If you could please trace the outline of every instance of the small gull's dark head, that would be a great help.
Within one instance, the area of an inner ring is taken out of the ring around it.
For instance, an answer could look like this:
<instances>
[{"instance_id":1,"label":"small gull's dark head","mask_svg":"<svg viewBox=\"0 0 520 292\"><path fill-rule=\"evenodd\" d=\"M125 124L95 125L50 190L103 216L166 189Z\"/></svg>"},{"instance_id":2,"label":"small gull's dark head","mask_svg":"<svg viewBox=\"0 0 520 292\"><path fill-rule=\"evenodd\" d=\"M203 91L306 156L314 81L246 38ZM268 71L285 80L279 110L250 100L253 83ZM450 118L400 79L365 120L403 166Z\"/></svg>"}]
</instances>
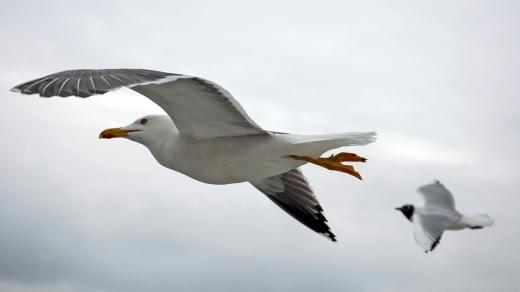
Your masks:
<instances>
[{"instance_id":1,"label":"small gull's dark head","mask_svg":"<svg viewBox=\"0 0 520 292\"><path fill-rule=\"evenodd\" d=\"M396 207L395 209L402 212L405 217L409 220L411 221L411 218L413 214L415 209L413 205L409 204L407 204L400 207Z\"/></svg>"}]
</instances>

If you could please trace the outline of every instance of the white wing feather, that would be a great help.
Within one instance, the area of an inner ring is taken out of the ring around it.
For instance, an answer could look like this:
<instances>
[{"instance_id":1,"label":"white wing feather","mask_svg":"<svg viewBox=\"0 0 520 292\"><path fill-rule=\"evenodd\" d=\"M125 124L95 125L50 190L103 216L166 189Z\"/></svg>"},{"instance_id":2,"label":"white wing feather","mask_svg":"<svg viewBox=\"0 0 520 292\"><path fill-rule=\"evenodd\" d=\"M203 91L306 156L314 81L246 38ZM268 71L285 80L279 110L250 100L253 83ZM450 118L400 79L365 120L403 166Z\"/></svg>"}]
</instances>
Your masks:
<instances>
[{"instance_id":1,"label":"white wing feather","mask_svg":"<svg viewBox=\"0 0 520 292\"><path fill-rule=\"evenodd\" d=\"M418 191L423 198L425 202L425 206L430 207L436 207L448 209L455 210L455 203L453 195L438 181L436 181L431 184L425 185L419 188Z\"/></svg>"},{"instance_id":2,"label":"white wing feather","mask_svg":"<svg viewBox=\"0 0 520 292\"><path fill-rule=\"evenodd\" d=\"M418 246L425 252L433 251L440 241L443 233L449 225L458 220L451 216L447 216L439 214L427 213L429 214L413 215L413 230L414 238Z\"/></svg>"}]
</instances>

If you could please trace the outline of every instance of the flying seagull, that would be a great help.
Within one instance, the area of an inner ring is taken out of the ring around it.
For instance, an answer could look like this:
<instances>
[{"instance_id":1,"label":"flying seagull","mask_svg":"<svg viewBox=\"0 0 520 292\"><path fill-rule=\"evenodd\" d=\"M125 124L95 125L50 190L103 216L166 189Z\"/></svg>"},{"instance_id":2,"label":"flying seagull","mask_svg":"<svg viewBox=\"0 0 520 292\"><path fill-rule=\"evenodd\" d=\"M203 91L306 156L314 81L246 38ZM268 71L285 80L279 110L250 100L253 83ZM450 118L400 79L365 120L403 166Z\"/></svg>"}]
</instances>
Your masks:
<instances>
[{"instance_id":1,"label":"flying seagull","mask_svg":"<svg viewBox=\"0 0 520 292\"><path fill-rule=\"evenodd\" d=\"M459 230L467 228L472 229L481 229L494 224L494 220L489 215L485 214L474 215L470 216L464 215L455 209L455 202L453 196L446 187L437 180L432 183L420 187L418 191L425 201L423 208L408 204L395 208L402 212L405 217L413 224L413 232L415 240L419 247L426 252L432 252L439 243L444 231L447 230Z\"/></svg>"},{"instance_id":2,"label":"flying seagull","mask_svg":"<svg viewBox=\"0 0 520 292\"><path fill-rule=\"evenodd\" d=\"M344 146L365 145L375 141L376 132L355 132L327 135L297 135L264 130L252 120L227 90L212 82L198 77L141 69L107 69L99 70L82 69L59 72L17 85L11 90L25 94L38 94L42 97L67 96L87 97L112 91L122 87L127 87L147 97L161 107L168 115L147 115L124 127L106 129L100 133L99 138L109 138L123 137L146 146L161 165L184 174L196 180L211 184L225 184L249 182L285 211L309 228L333 241L337 240L328 225L322 209L307 180L298 167L309 162L333 170L344 172L361 179L360 174L352 167L341 162L364 162L365 158L352 153L343 152L329 157L319 157L326 151Z\"/></svg>"}]
</instances>

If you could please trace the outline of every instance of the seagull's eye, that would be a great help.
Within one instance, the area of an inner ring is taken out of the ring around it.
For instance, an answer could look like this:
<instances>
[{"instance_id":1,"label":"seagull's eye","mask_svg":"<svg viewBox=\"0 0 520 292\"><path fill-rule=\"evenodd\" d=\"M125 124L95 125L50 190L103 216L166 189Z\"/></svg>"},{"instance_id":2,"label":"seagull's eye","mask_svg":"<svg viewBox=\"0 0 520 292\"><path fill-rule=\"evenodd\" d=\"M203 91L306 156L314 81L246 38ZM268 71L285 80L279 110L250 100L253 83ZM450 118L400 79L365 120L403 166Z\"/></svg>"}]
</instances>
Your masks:
<instances>
[{"instance_id":1,"label":"seagull's eye","mask_svg":"<svg viewBox=\"0 0 520 292\"><path fill-rule=\"evenodd\" d=\"M144 118L140 120L140 124L142 125L146 125L148 121L148 119Z\"/></svg>"}]
</instances>

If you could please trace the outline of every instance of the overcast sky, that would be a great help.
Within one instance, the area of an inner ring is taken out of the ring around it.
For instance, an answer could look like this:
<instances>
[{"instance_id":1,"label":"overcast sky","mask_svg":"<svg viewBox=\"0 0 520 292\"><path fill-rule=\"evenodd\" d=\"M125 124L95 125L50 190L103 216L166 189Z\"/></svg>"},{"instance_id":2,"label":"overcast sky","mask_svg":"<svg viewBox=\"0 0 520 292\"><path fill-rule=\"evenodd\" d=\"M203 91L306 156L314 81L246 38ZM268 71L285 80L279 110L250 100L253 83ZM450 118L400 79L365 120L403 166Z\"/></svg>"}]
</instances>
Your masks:
<instances>
[{"instance_id":1,"label":"overcast sky","mask_svg":"<svg viewBox=\"0 0 520 292\"><path fill-rule=\"evenodd\" d=\"M512 291L520 286L519 228L520 146L520 4L516 1L375 1L252 1L153 1L14 1L0 0L0 291L112 291L367 291ZM123 139L99 140L96 135L105 128L125 125L143 115L163 112L155 104L129 89L87 99L45 99L8 92L10 88L22 82L62 70L78 68L124 68L154 69L203 77L228 88L255 121L266 129L304 134L375 130L380 134L376 144L350 149L370 160L358 167L365 181L310 165L302 167L321 202L338 243L330 242L295 221L248 184L218 186L203 184L158 165L144 146ZM437 177L454 193L460 212L490 214L497 220L495 226L480 231L447 232L433 254L424 254L414 243L410 224L392 208L405 203L421 203L415 189Z\"/></svg>"}]
</instances>

